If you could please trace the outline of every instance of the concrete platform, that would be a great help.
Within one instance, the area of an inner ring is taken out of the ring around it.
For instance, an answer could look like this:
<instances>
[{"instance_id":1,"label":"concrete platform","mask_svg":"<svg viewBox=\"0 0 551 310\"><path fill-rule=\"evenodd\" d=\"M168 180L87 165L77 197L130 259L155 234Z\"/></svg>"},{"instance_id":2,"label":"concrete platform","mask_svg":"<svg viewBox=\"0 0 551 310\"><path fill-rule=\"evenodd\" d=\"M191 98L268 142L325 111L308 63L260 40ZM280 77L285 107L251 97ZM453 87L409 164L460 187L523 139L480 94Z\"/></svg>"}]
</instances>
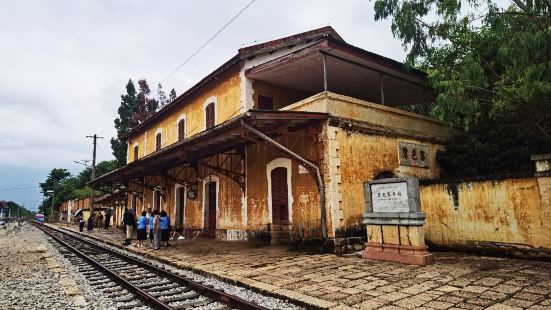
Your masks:
<instances>
[{"instance_id":1,"label":"concrete platform","mask_svg":"<svg viewBox=\"0 0 551 310\"><path fill-rule=\"evenodd\" d=\"M330 254L317 254L291 251L281 246L255 247L243 242L225 242L202 238L173 242L174 246L155 251L149 247L139 248L130 245L124 248L178 267L192 270L244 285L253 289L308 305L313 308L340 309L551 309L551 263L475 256L457 253L435 253L436 264L425 266L415 266L369 260L356 257L340 257ZM99 230L83 234L122 248L122 243L125 237L121 229L111 229L107 231ZM61 226L76 231L77 226Z\"/></svg>"}]
</instances>

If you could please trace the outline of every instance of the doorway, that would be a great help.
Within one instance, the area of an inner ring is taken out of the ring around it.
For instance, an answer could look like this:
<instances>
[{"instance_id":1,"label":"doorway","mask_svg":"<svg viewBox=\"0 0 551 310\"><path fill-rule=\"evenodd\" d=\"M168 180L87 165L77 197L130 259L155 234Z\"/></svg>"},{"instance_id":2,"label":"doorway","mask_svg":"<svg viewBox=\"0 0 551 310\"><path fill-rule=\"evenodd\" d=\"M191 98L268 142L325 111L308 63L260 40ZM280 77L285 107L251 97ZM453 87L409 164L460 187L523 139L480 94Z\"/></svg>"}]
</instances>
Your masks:
<instances>
[{"instance_id":1,"label":"doorway","mask_svg":"<svg viewBox=\"0 0 551 310\"><path fill-rule=\"evenodd\" d=\"M182 231L183 233L184 227L184 219L185 209L186 191L184 187L178 187L177 192L177 200L176 198L177 203L176 210L177 215L176 218L176 225L177 229Z\"/></svg>"},{"instance_id":2,"label":"doorway","mask_svg":"<svg viewBox=\"0 0 551 310\"><path fill-rule=\"evenodd\" d=\"M205 184L204 189L204 194L205 198L204 203L204 228L203 232L210 237L215 238L216 236L216 216L217 202L218 196L217 194L218 186L216 181L210 181Z\"/></svg>"},{"instance_id":3,"label":"doorway","mask_svg":"<svg viewBox=\"0 0 551 310\"><path fill-rule=\"evenodd\" d=\"M289 220L288 203L288 194L287 173L287 169L283 167L279 167L271 170L272 209L272 223L275 225L283 225L288 224Z\"/></svg>"}]
</instances>

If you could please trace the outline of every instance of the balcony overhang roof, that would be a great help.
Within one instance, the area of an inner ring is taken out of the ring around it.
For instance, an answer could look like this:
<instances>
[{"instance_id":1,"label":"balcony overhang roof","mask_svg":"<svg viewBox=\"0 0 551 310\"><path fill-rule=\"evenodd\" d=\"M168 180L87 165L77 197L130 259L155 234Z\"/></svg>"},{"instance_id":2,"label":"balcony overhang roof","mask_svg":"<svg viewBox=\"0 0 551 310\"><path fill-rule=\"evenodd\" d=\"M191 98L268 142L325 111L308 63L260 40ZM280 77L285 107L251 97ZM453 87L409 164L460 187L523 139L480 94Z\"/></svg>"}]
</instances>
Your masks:
<instances>
[{"instance_id":1,"label":"balcony overhang roof","mask_svg":"<svg viewBox=\"0 0 551 310\"><path fill-rule=\"evenodd\" d=\"M315 94L324 91L324 57L326 62L327 90L336 93L376 103L382 103L380 92L384 91L384 105L391 106L415 105L430 102L435 98L433 92L426 82L426 73L412 68L408 70L404 65L391 59L369 52L341 41L328 38L310 46L246 70L246 77L255 80L261 81L310 94Z\"/></svg>"},{"instance_id":2,"label":"balcony overhang roof","mask_svg":"<svg viewBox=\"0 0 551 310\"><path fill-rule=\"evenodd\" d=\"M130 180L148 175L156 175L172 167L190 163L204 157L209 156L250 144L254 142L246 137L246 130L241 127L242 122L269 136L277 135L287 131L292 132L315 125L329 118L327 113L289 111L259 111L251 110L205 131L168 146L160 150L132 162L120 168L99 177L88 183L94 187L108 185L116 182L123 183Z\"/></svg>"}]
</instances>

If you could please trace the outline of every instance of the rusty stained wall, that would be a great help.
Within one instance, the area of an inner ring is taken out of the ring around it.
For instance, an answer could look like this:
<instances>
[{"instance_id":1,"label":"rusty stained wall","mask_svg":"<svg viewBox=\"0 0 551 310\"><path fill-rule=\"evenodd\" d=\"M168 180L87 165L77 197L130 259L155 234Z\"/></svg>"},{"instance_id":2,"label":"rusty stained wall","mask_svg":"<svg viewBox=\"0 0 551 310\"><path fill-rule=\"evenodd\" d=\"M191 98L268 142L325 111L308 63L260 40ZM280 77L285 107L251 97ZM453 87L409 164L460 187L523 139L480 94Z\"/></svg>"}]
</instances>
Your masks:
<instances>
[{"instance_id":1,"label":"rusty stained wall","mask_svg":"<svg viewBox=\"0 0 551 310\"><path fill-rule=\"evenodd\" d=\"M471 242L485 241L510 244L525 245L537 248L551 249L551 235L549 231L551 227L551 177L539 178L524 178L441 184L422 185L420 189L422 210L426 213L426 239L431 243L443 245L465 245Z\"/></svg>"},{"instance_id":2,"label":"rusty stained wall","mask_svg":"<svg viewBox=\"0 0 551 310\"><path fill-rule=\"evenodd\" d=\"M217 97L216 110L216 124L219 124L244 112L239 110L241 106L240 101L240 80L238 68L237 68L222 75L185 100L185 102L173 108L162 117L130 137L128 140L128 162L133 162L134 144L138 142L138 154L139 158L154 152L156 145L155 141L158 128L162 128L162 147L165 147L177 141L178 136L177 129L177 122L180 116L185 114L186 118L186 138L201 132L205 129L205 122L204 103L212 96Z\"/></svg>"},{"instance_id":3,"label":"rusty stained wall","mask_svg":"<svg viewBox=\"0 0 551 310\"><path fill-rule=\"evenodd\" d=\"M217 229L246 229L246 225L242 221L242 217L241 210L243 193L239 185L233 180L206 167L199 165L198 170L198 174L199 180L197 188L197 195L196 199L189 199L185 197L184 225L185 229L200 230L203 226L203 199L204 179L209 176L213 175L219 178L218 212L217 215ZM180 185L170 181L166 181L166 188L164 181L160 184L164 188L163 192L164 196L161 200L161 210L165 210L168 214L170 218L171 225L176 226L177 216L176 210L178 201L177 194L177 189ZM143 201L137 200L137 204L138 216L144 210L149 208L153 209L154 203L154 198L153 191L149 189L145 189L143 193ZM149 176L145 181L151 186L155 185L155 179ZM173 168L173 175L178 175L180 168ZM222 167L229 169L229 160ZM133 185L130 190L136 188L141 192L141 188ZM127 203L130 209L131 201L130 196ZM209 163L214 164L214 159L211 159ZM159 176L157 181L162 180ZM220 161L224 160L222 155Z\"/></svg>"},{"instance_id":4,"label":"rusty stained wall","mask_svg":"<svg viewBox=\"0 0 551 310\"><path fill-rule=\"evenodd\" d=\"M440 177L440 170L436 162L436 152L443 146L424 141L356 132L330 126L329 130L336 130L336 139L338 143L340 162L340 189L342 196L341 208L343 217L340 223L341 228L346 228L362 222L365 203L363 186L363 182L373 180L379 173L388 171L399 177L414 176L423 179ZM399 165L398 145L399 141L428 145L429 149L429 168L424 168Z\"/></svg>"},{"instance_id":5,"label":"rusty stained wall","mask_svg":"<svg viewBox=\"0 0 551 310\"><path fill-rule=\"evenodd\" d=\"M257 143L247 147L247 211L248 227L252 230L265 229L268 223L270 223L268 206L268 187L267 166L273 160L279 158L290 158L267 143ZM299 171L299 163L292 158L292 173L291 177L293 202L292 207L292 223L294 229L304 229L306 238L311 234L319 233L320 214L319 197L315 176L312 172ZM318 147L319 143L316 135L298 132L286 134L276 140L281 144L305 158L314 162L319 162Z\"/></svg>"},{"instance_id":6,"label":"rusty stained wall","mask_svg":"<svg viewBox=\"0 0 551 310\"><path fill-rule=\"evenodd\" d=\"M277 110L296 102L304 99L308 97L309 95L303 92L275 85L260 81L253 81L253 90L254 109L258 109L258 96L260 95L273 98L273 106L274 110Z\"/></svg>"}]
</instances>

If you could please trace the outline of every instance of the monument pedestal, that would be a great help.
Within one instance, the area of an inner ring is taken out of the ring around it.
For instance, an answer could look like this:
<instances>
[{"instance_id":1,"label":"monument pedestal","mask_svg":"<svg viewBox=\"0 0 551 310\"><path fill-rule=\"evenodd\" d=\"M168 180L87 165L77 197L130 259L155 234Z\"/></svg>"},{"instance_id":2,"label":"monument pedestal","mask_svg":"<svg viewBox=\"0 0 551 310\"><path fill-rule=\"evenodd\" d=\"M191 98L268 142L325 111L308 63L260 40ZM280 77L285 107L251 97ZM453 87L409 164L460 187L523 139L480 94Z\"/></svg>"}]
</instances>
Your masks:
<instances>
[{"instance_id":1,"label":"monument pedestal","mask_svg":"<svg viewBox=\"0 0 551 310\"><path fill-rule=\"evenodd\" d=\"M424 226L425 214L421 211L419 201L418 180L413 178L407 179L387 179L364 183L364 187L366 203L366 210L363 223L367 225L367 240L366 247L362 254L363 258L417 265L425 265L434 263L434 256L428 252L424 239Z\"/></svg>"},{"instance_id":2,"label":"monument pedestal","mask_svg":"<svg viewBox=\"0 0 551 310\"><path fill-rule=\"evenodd\" d=\"M427 247L424 243L424 231L422 226L407 226L385 225L368 225L368 241L365 249L362 254L363 258L417 265L426 265L434 263L434 256L427 251Z\"/></svg>"}]
</instances>

